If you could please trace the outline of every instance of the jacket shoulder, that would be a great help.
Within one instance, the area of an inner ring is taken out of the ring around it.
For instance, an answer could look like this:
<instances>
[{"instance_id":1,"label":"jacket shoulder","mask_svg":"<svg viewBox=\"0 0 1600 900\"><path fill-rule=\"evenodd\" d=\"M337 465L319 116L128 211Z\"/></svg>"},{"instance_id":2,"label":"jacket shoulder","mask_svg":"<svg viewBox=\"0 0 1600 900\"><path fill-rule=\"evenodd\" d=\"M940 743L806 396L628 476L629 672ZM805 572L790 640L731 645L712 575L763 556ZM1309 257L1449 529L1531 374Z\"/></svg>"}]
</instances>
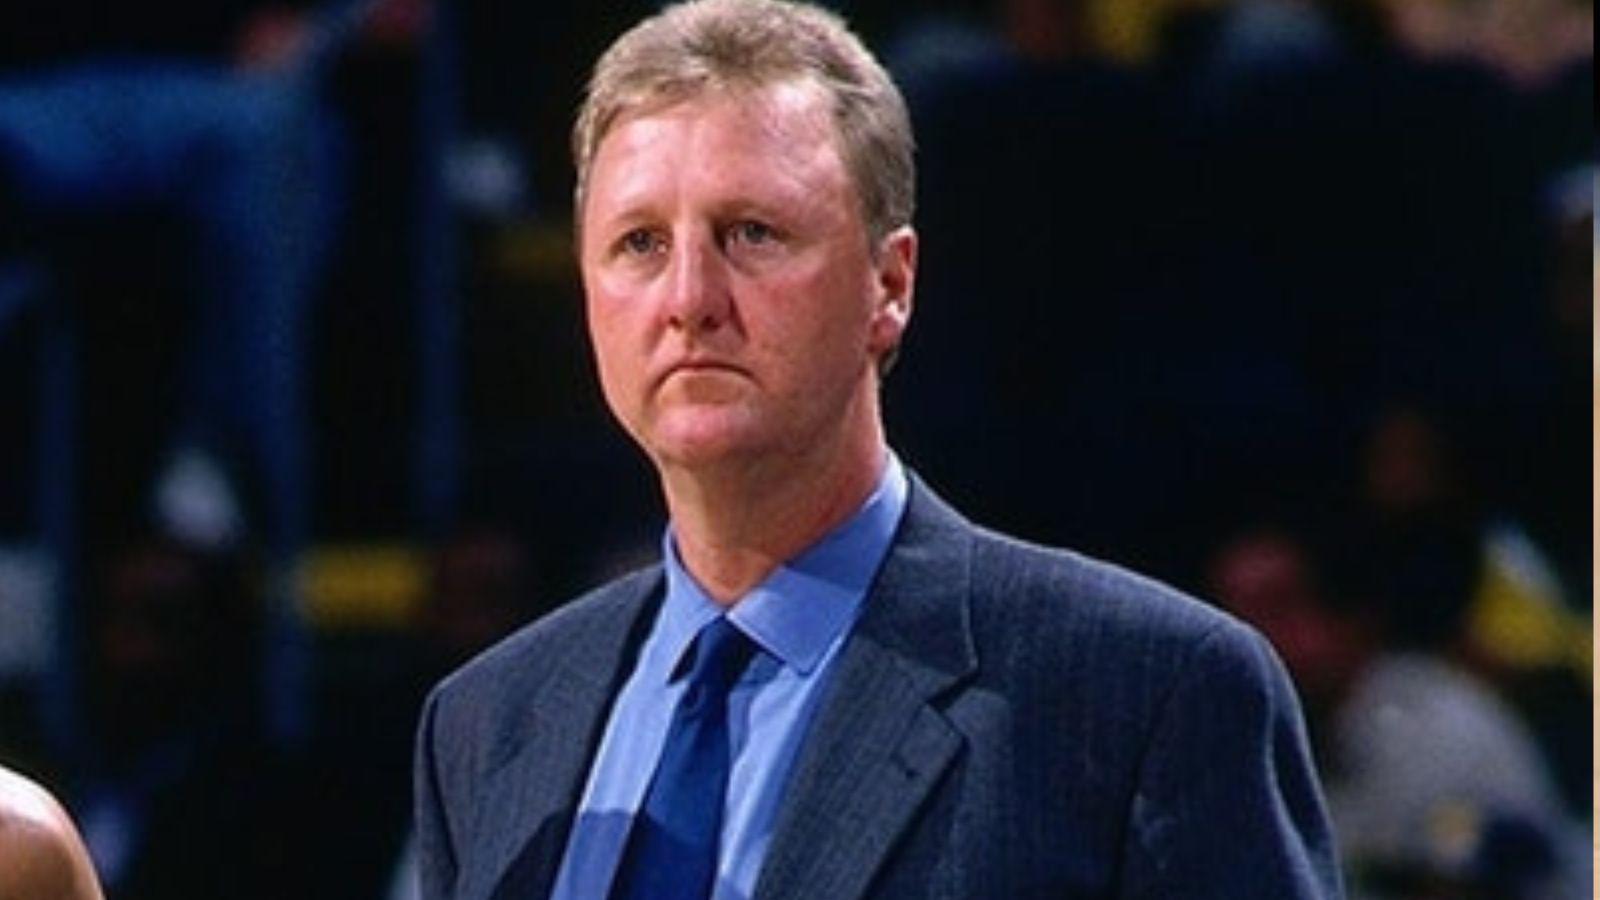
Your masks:
<instances>
[{"instance_id":1,"label":"jacket shoulder","mask_svg":"<svg viewBox=\"0 0 1600 900\"><path fill-rule=\"evenodd\" d=\"M1230 682L1229 691L1245 691L1253 695L1282 693L1288 683L1273 649L1257 631L1226 612L1159 581L1072 551L1047 548L979 529L974 539L970 596L974 646L988 675L1012 691L1027 685L1031 694L1055 697L1098 714L1110 709L1135 719L1158 716L1179 686L1191 682Z\"/></svg>"},{"instance_id":2,"label":"jacket shoulder","mask_svg":"<svg viewBox=\"0 0 1600 900\"><path fill-rule=\"evenodd\" d=\"M660 565L652 565L590 590L500 640L442 679L432 692L437 703L445 707L461 702L480 707L485 697L499 695L524 696L576 650L581 649L600 634L611 635L629 627L641 603L646 601L661 578Z\"/></svg>"},{"instance_id":3,"label":"jacket shoulder","mask_svg":"<svg viewBox=\"0 0 1600 900\"><path fill-rule=\"evenodd\" d=\"M973 529L972 591L977 615L1038 629L1049 638L1067 638L1078 632L1150 642L1191 644L1206 639L1252 639L1252 630L1227 613L1169 585L1123 567L1068 550L1043 546L980 528Z\"/></svg>"}]
</instances>

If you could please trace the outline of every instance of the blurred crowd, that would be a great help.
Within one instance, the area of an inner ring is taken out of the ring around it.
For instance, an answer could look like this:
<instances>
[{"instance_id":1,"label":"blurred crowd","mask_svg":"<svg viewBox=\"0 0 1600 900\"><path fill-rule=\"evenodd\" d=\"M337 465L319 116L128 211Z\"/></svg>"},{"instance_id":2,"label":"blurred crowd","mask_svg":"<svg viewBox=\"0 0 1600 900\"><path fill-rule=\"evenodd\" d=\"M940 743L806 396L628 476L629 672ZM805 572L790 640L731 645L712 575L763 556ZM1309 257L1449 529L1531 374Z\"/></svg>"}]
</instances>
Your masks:
<instances>
[{"instance_id":1,"label":"blurred crowd","mask_svg":"<svg viewBox=\"0 0 1600 900\"><path fill-rule=\"evenodd\" d=\"M1592 896L1592 448L1595 144L1592 1L1574 0L961 0L917 5L838 2L904 87L919 136L921 268L911 337L886 387L891 444L975 519L1148 570L1251 621L1278 649L1301 690L1354 898L1575 898ZM411 731L426 687L477 650L604 576L650 559L663 523L647 469L605 418L590 369L573 266L566 133L587 66L605 42L655 4L442 4L421 0L105 4L20 0L0 6L0 373L0 650L0 761L47 784L67 803L112 898L411 897L406 875Z\"/></svg>"}]
</instances>

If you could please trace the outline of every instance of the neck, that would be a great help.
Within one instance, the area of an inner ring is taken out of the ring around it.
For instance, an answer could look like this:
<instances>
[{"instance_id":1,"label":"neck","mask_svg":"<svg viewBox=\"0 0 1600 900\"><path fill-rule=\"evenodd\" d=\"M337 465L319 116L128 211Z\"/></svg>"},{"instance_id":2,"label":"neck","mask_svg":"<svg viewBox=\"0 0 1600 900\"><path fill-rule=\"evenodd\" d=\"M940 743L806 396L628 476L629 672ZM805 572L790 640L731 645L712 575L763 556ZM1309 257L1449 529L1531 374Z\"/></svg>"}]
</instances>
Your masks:
<instances>
[{"instance_id":1,"label":"neck","mask_svg":"<svg viewBox=\"0 0 1600 900\"><path fill-rule=\"evenodd\" d=\"M876 487L887 459L881 425L848 447L827 441L789 456L727 463L710 470L661 469L661 477L680 559L701 587L720 605L730 606L782 564L804 550L853 515Z\"/></svg>"}]
</instances>

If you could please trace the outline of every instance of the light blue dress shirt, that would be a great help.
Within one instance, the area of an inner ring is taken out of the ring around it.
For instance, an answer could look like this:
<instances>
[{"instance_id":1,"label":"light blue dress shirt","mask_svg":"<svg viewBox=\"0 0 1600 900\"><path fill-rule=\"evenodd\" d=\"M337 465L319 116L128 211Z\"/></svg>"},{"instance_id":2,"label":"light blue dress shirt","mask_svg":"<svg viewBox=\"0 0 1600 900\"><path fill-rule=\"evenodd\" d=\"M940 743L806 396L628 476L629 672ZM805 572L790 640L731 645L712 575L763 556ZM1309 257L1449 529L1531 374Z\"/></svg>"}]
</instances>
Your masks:
<instances>
[{"instance_id":1,"label":"light blue dress shirt","mask_svg":"<svg viewBox=\"0 0 1600 900\"><path fill-rule=\"evenodd\" d=\"M726 615L761 648L729 697L731 772L725 804L714 900L747 900L753 893L792 765L821 695L822 688L892 540L905 507L908 485L901 465L890 454L876 490L852 517L776 571L734 604ZM589 776L552 895L557 900L604 900L618 866L632 819L642 805L686 681L678 666L695 635L723 610L706 595L680 563L670 529L662 542L667 592L654 626L643 642L636 667L618 695Z\"/></svg>"}]
</instances>

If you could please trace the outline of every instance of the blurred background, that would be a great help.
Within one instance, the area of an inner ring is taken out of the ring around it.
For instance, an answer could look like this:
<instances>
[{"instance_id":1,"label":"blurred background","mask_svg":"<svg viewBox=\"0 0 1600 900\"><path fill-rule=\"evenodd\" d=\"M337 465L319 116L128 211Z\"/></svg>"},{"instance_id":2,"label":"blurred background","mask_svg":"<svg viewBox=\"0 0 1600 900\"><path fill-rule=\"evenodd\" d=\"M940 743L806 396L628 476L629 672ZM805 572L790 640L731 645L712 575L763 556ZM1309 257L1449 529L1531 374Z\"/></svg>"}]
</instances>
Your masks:
<instances>
[{"instance_id":1,"label":"blurred background","mask_svg":"<svg viewBox=\"0 0 1600 900\"><path fill-rule=\"evenodd\" d=\"M886 390L891 440L903 458L975 520L1153 572L1254 622L1274 643L1300 686L1354 898L1574 898L1591 896L1593 335L1595 150L1592 1L1576 0L1004 0L911 4L836 2L904 86L919 135L921 272L914 327ZM656 5L347 0L130 4L8 0L0 25L0 760L42 779L68 801L113 898L407 898L410 729L426 686L481 647L585 587L652 557L664 521L650 469L606 416L589 362L572 247L567 131L587 68L607 42Z\"/></svg>"}]
</instances>

